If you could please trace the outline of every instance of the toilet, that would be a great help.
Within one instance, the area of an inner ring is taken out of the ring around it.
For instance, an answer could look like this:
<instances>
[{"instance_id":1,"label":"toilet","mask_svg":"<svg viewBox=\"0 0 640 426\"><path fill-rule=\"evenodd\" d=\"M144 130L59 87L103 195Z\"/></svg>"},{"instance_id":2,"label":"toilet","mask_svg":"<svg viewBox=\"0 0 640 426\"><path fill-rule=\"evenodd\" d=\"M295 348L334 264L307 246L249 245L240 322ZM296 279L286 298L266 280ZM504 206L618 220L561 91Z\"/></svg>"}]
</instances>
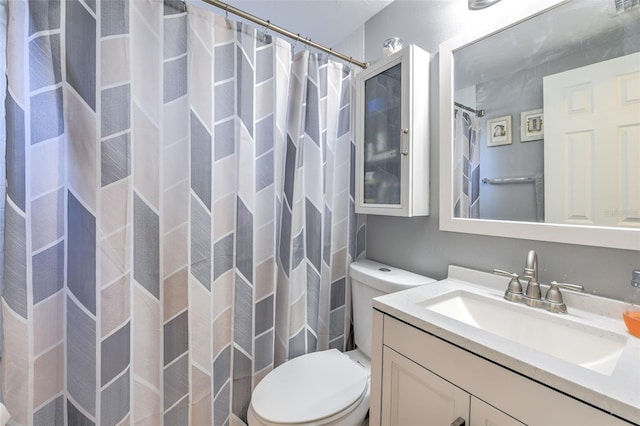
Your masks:
<instances>
[{"instance_id":1,"label":"toilet","mask_svg":"<svg viewBox=\"0 0 640 426\"><path fill-rule=\"evenodd\" d=\"M436 280L369 260L361 260L352 263L349 268L352 293L354 337L357 349L343 353L333 349L301 355L281 365L266 375L254 389L247 415L249 426L314 425L363 425L369 409L371 340L372 336L372 299L378 296L430 283Z\"/></svg>"}]
</instances>

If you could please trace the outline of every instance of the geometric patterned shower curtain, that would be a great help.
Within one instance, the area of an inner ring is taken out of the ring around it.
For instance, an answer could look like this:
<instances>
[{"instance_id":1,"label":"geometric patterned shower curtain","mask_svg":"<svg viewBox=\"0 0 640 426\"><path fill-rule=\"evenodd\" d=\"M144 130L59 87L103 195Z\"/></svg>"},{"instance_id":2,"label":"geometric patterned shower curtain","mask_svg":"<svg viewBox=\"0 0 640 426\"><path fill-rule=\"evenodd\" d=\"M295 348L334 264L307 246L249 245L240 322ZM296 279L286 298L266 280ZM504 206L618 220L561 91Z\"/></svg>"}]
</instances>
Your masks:
<instances>
[{"instance_id":1,"label":"geometric patterned shower curtain","mask_svg":"<svg viewBox=\"0 0 640 426\"><path fill-rule=\"evenodd\" d=\"M455 107L454 114L453 172L454 180L453 184L454 198L454 217L463 218L480 218L480 120L475 114L471 114L465 110Z\"/></svg>"},{"instance_id":2,"label":"geometric patterned shower curtain","mask_svg":"<svg viewBox=\"0 0 640 426\"><path fill-rule=\"evenodd\" d=\"M5 404L17 424L53 425L80 424L225 425L244 419L252 389L274 366L303 353L334 347L345 349L349 342L350 300L346 266L364 253L364 225L353 211L353 146L350 129L352 84L349 69L305 50L292 57L290 44L251 28L178 1L141 0L47 1L10 0L7 63L7 196L5 204L2 385Z\"/></svg>"}]
</instances>

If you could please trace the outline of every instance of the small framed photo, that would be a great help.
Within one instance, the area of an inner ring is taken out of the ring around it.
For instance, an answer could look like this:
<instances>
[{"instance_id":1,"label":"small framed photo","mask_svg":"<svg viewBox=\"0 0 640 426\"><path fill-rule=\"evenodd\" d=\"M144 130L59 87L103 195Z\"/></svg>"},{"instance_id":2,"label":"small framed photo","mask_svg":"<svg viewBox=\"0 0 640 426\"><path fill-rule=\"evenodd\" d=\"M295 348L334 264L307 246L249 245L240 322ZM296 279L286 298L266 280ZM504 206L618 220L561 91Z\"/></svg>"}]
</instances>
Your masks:
<instances>
[{"instance_id":1,"label":"small framed photo","mask_svg":"<svg viewBox=\"0 0 640 426\"><path fill-rule=\"evenodd\" d=\"M507 145L512 143L512 135L511 116L509 115L487 120L487 146L491 147L494 146Z\"/></svg>"},{"instance_id":2,"label":"small framed photo","mask_svg":"<svg viewBox=\"0 0 640 426\"><path fill-rule=\"evenodd\" d=\"M540 140L544 138L544 130L543 109L534 109L536 110L525 111L521 113L521 142L527 142L536 140Z\"/></svg>"}]
</instances>

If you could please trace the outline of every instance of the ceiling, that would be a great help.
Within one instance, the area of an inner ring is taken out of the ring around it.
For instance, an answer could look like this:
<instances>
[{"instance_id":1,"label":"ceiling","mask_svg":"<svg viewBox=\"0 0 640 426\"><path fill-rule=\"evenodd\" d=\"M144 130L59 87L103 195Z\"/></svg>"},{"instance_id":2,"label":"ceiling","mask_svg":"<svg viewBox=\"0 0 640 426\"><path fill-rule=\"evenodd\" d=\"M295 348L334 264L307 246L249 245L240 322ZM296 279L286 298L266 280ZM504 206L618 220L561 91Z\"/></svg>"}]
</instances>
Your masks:
<instances>
[{"instance_id":1,"label":"ceiling","mask_svg":"<svg viewBox=\"0 0 640 426\"><path fill-rule=\"evenodd\" d=\"M394 0L227 0L228 4L265 20L269 20L273 24L284 28L304 38L308 38L327 47L335 47L370 18ZM191 0L192 2L208 6L201 2ZM221 9L213 8L220 13Z\"/></svg>"}]
</instances>

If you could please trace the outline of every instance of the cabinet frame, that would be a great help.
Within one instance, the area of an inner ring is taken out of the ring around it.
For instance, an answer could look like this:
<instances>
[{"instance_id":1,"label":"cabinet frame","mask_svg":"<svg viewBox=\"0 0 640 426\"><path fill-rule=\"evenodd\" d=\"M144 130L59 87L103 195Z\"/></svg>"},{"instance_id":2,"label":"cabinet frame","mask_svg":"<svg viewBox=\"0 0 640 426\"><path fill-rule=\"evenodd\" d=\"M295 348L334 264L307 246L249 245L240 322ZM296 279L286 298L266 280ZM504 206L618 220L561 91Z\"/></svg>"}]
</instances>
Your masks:
<instances>
[{"instance_id":1,"label":"cabinet frame","mask_svg":"<svg viewBox=\"0 0 640 426\"><path fill-rule=\"evenodd\" d=\"M429 68L430 54L416 46L410 45L375 63L358 74L356 78L356 104L355 121L356 165L355 212L361 214L370 214L408 217L429 215ZM381 204L365 203L365 107L365 81L401 63L401 138L400 155L401 159L400 188L400 204Z\"/></svg>"}]
</instances>

